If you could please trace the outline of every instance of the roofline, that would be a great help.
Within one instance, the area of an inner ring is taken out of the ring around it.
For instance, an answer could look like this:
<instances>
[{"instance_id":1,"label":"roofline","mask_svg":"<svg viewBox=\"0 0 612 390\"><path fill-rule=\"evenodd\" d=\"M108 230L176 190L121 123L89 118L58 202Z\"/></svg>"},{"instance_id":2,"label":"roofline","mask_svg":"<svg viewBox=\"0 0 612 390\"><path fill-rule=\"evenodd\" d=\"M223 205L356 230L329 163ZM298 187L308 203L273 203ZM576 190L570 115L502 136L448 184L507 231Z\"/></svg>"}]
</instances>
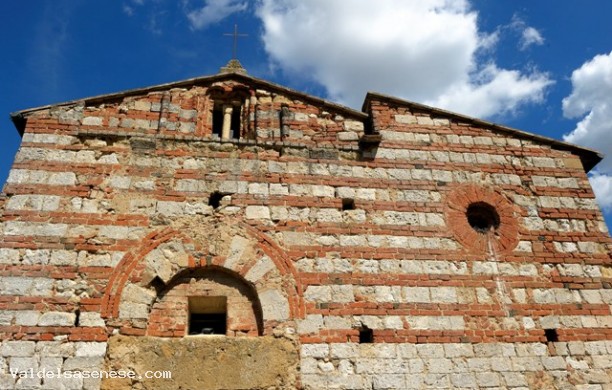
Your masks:
<instances>
[{"instance_id":1,"label":"roofline","mask_svg":"<svg viewBox=\"0 0 612 390\"><path fill-rule=\"evenodd\" d=\"M59 103L36 107L14 112L10 114L12 120L20 135L24 133L27 116L34 112L57 107L81 104L94 104L125 97L174 88L179 88L229 79L242 79L263 87L298 97L303 100L329 108L364 120L368 118L367 108L373 99L387 101L417 109L427 111L441 116L454 118L469 123L490 128L524 138L550 145L557 149L568 150L579 156L586 172L588 172L603 159L604 155L594 150L551 138L512 128L472 117L375 92L367 92L361 112L342 105L248 75L234 72L213 75L196 77L180 81L127 90L121 92L98 95Z\"/></svg>"},{"instance_id":2,"label":"roofline","mask_svg":"<svg viewBox=\"0 0 612 390\"><path fill-rule=\"evenodd\" d=\"M571 151L580 157L584 168L587 173L603 159L604 155L598 151L544 136L505 126L484 120L461 114L398 98L375 92L368 92L363 103L362 110L366 112L371 101L375 99L392 102L420 110L427 111L444 117L448 117L456 119L476 125L490 128L516 136L520 138L524 138L550 145L557 149Z\"/></svg>"},{"instance_id":3,"label":"roofline","mask_svg":"<svg viewBox=\"0 0 612 390\"><path fill-rule=\"evenodd\" d=\"M190 86L229 79L243 79L259 86L281 92L298 97L303 100L329 108L362 119L367 119L368 114L324 99L313 96L264 80L248 75L235 72L230 72L206 76L201 76L180 81L161 84L151 86L132 89L119 92L99 95L63 102L30 108L11 113L10 116L20 135L23 135L25 120L28 115L35 112L56 107L76 105L79 104L96 104L114 100L125 97L144 94L157 91Z\"/></svg>"}]
</instances>

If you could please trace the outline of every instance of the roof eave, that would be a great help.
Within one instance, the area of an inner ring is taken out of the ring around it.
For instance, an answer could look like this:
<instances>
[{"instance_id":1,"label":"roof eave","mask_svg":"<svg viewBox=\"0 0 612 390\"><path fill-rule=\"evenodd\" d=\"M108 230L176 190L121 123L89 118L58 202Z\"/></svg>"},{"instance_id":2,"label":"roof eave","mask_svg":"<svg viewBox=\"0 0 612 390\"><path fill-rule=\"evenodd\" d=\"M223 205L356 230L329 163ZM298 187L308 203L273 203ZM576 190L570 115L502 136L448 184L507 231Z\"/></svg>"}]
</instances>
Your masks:
<instances>
[{"instance_id":1,"label":"roof eave","mask_svg":"<svg viewBox=\"0 0 612 390\"><path fill-rule=\"evenodd\" d=\"M26 121L27 121L23 113L19 112L14 112L10 114L11 121L12 121L20 136L22 137L24 133L25 129Z\"/></svg>"}]
</instances>

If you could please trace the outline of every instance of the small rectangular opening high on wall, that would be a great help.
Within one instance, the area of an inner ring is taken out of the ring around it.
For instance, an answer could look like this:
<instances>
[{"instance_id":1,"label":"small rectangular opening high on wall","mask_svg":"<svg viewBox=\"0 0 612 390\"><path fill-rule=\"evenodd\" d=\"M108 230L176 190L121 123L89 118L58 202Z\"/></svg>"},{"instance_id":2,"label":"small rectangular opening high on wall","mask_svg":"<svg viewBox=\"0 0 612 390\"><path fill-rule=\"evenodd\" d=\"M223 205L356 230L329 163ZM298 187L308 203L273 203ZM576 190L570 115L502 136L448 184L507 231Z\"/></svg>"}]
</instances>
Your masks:
<instances>
[{"instance_id":1,"label":"small rectangular opening high on wall","mask_svg":"<svg viewBox=\"0 0 612 390\"><path fill-rule=\"evenodd\" d=\"M189 297L189 335L225 335L227 331L227 298L223 296L210 297L207 296L203 297Z\"/></svg>"},{"instance_id":2,"label":"small rectangular opening high on wall","mask_svg":"<svg viewBox=\"0 0 612 390\"><path fill-rule=\"evenodd\" d=\"M344 211L351 210L355 210L355 203L354 199L350 198L343 198L342 201L342 210Z\"/></svg>"},{"instance_id":3,"label":"small rectangular opening high on wall","mask_svg":"<svg viewBox=\"0 0 612 390\"><path fill-rule=\"evenodd\" d=\"M547 340L547 342L558 342L559 340L558 334L556 329L544 329L545 333L545 336Z\"/></svg>"},{"instance_id":4,"label":"small rectangular opening high on wall","mask_svg":"<svg viewBox=\"0 0 612 390\"><path fill-rule=\"evenodd\" d=\"M374 337L373 330L366 327L364 327L359 330L359 343L373 343L374 341Z\"/></svg>"}]
</instances>

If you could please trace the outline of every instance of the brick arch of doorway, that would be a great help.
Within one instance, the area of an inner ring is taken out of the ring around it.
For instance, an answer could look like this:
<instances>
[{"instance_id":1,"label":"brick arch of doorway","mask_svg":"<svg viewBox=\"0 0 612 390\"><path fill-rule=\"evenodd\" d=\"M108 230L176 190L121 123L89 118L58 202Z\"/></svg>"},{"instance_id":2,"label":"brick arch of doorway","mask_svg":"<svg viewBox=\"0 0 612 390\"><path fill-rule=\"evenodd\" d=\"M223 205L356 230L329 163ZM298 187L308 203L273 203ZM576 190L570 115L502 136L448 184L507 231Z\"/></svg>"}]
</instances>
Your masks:
<instances>
[{"instance_id":1,"label":"brick arch of doorway","mask_svg":"<svg viewBox=\"0 0 612 390\"><path fill-rule=\"evenodd\" d=\"M167 228L152 232L145 237L141 246L125 254L110 276L101 303L101 316L107 320L118 318L120 302L123 290L140 263L151 252L164 243L176 240L194 247L194 253L205 253L201 250L204 245L199 245L186 235L171 228ZM246 233L257 240L258 246L271 260L282 277L289 277L290 283L283 284L283 290L288 301L289 311L289 320L304 318L303 288L299 282L295 268L280 246L267 236L250 226L241 224ZM197 257L189 253L187 269L197 269L208 266L206 255ZM234 273L242 278L246 277L254 262L246 266L236 269L227 268L230 272ZM218 267L225 267L221 259L213 258L209 264ZM256 280L247 282L255 286ZM177 275L185 269L181 269L176 272ZM265 312L265 302L263 302L264 310ZM265 278L265 274L259 278Z\"/></svg>"}]
</instances>

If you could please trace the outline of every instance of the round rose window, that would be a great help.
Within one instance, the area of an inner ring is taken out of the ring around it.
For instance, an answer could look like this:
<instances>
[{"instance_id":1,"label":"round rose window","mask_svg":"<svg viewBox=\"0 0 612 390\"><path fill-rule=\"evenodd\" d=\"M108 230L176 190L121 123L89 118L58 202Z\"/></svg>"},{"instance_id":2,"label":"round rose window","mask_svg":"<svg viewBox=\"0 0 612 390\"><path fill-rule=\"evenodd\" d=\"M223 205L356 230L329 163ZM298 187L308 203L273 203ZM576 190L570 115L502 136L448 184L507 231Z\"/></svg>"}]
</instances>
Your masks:
<instances>
[{"instance_id":1,"label":"round rose window","mask_svg":"<svg viewBox=\"0 0 612 390\"><path fill-rule=\"evenodd\" d=\"M518 243L518 220L515 215L514 205L499 192L489 188L469 184L455 187L447 196L447 218L449 226L455 237L465 248L472 252L479 253L486 253L492 251L499 253L513 250Z\"/></svg>"}]
</instances>

